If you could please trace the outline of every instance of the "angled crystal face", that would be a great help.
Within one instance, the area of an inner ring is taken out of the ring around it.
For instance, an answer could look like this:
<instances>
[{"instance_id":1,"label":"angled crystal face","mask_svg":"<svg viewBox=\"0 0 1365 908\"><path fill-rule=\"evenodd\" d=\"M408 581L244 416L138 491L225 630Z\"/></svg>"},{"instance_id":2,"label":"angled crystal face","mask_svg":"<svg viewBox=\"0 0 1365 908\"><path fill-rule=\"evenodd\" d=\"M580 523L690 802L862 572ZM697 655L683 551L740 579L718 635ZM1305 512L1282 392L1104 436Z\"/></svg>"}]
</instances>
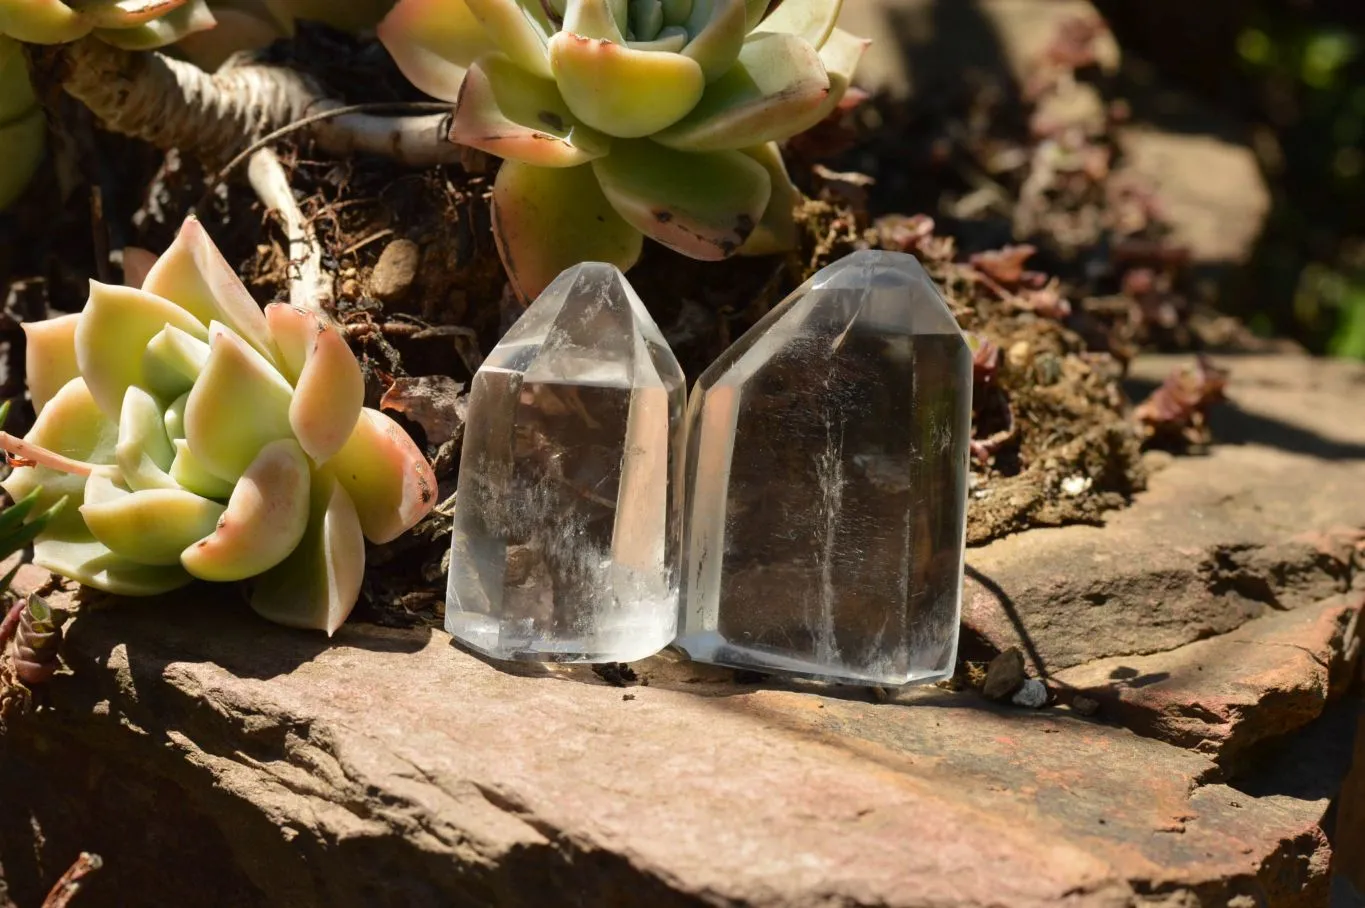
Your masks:
<instances>
[{"instance_id":1,"label":"angled crystal face","mask_svg":"<svg viewBox=\"0 0 1365 908\"><path fill-rule=\"evenodd\" d=\"M615 266L588 262L566 271L533 303L492 352L473 380L457 490L446 621L448 631L464 644L493 658L550 661L630 661L651 655L670 643L676 629L680 575L681 519L680 483L685 386L680 366L638 297Z\"/></svg>"},{"instance_id":2,"label":"angled crystal face","mask_svg":"<svg viewBox=\"0 0 1365 908\"><path fill-rule=\"evenodd\" d=\"M698 379L689 407L683 605L678 644L695 660L865 684L892 685L938 680L952 674L957 643L963 558L972 378L971 354L955 320L935 285L912 255L861 251L821 271L747 333Z\"/></svg>"}]
</instances>

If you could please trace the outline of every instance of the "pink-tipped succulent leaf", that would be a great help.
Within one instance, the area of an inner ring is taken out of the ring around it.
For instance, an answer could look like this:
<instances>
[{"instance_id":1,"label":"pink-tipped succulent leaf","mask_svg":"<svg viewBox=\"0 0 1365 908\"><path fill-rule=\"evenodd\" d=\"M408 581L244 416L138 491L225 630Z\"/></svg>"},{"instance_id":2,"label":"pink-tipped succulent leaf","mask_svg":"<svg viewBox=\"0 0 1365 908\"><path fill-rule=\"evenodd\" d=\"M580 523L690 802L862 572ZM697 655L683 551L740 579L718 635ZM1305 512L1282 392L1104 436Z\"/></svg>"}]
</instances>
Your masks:
<instances>
[{"instance_id":1,"label":"pink-tipped succulent leaf","mask_svg":"<svg viewBox=\"0 0 1365 908\"><path fill-rule=\"evenodd\" d=\"M798 198L777 155L752 153L810 128L833 111L846 90L866 43L835 28L841 0L555 0L400 0L378 31L399 66L420 89L456 104L451 139L506 159L495 189L495 235L513 284L523 298L534 298L565 267L590 259L629 268L640 252L623 234L638 232L693 258L707 260L793 248L796 238L791 212ZM601 184L597 193L584 184L592 178Z\"/></svg>"},{"instance_id":2,"label":"pink-tipped succulent leaf","mask_svg":"<svg viewBox=\"0 0 1365 908\"><path fill-rule=\"evenodd\" d=\"M168 252L146 271L142 289L95 284L82 313L27 326L29 380L39 417L24 440L2 435L3 447L21 463L2 484L16 499L41 487L39 512L65 495L73 503L36 538L35 562L95 588L126 595L158 594L198 579L222 582L256 578L251 605L265 617L292 626L335 631L359 596L365 541L389 542L421 519L434 506L436 490L430 467L412 440L389 418L364 406L361 371L342 334L320 314L278 303L261 312L197 221L189 220Z\"/></svg>"}]
</instances>

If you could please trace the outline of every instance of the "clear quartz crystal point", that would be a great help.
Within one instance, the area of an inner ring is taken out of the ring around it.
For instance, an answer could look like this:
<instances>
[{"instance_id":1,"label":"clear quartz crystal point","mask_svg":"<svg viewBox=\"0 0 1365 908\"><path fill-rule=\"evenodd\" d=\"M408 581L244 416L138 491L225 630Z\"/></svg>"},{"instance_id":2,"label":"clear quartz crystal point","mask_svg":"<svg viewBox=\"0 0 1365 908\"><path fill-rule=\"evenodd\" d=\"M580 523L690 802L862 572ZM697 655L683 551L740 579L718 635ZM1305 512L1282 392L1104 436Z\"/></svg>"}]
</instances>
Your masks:
<instances>
[{"instance_id":1,"label":"clear quartz crystal point","mask_svg":"<svg viewBox=\"0 0 1365 908\"><path fill-rule=\"evenodd\" d=\"M962 581L972 382L971 353L951 311L918 261L908 254L871 251L856 253L823 270L765 317L701 376L689 408L682 625L677 643L693 660L870 685L895 685L944 679L954 671Z\"/></svg>"},{"instance_id":2,"label":"clear quartz crystal point","mask_svg":"<svg viewBox=\"0 0 1365 908\"><path fill-rule=\"evenodd\" d=\"M607 264L587 263L568 269L531 305L486 359L472 383L458 482L447 600L446 629L465 645L496 659L550 661L630 661L652 655L670 643L676 631L680 580L681 508L677 496L686 390L681 369L653 320L619 270Z\"/></svg>"}]
</instances>

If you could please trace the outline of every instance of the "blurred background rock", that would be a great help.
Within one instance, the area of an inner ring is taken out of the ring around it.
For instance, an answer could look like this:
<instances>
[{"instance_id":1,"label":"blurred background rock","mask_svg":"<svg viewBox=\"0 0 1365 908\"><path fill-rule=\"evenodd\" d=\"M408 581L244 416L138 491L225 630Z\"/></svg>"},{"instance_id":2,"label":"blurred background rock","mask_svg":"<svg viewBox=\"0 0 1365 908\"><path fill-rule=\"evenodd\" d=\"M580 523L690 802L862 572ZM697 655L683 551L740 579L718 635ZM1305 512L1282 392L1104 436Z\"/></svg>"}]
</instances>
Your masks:
<instances>
[{"instance_id":1,"label":"blurred background rock","mask_svg":"<svg viewBox=\"0 0 1365 908\"><path fill-rule=\"evenodd\" d=\"M878 39L864 66L861 81L881 99L880 116L903 114L925 138L922 147L904 146L903 181L889 180L862 146L842 163L882 175L882 185L869 196L872 213L921 210L931 214L969 250L1005 241L975 209L982 181L956 167L934 171L972 128L973 112L989 111L997 135L1003 111L1017 109L1037 135L1041 119L1108 117L1116 172L1138 175L1154 185L1161 219L1169 225L1169 247L1189 252L1181 283L1192 302L1240 318L1257 336L1290 338L1313 352L1365 358L1365 5L1356 0L1094 0L883 0L857 0L845 7L846 26ZM1080 44L1076 22L1103 21L1104 25L1075 69L1076 88L1038 103L1038 73ZM1011 226L1014 241L1038 241L1024 232L1016 215ZM1045 254L1057 245L1041 242Z\"/></svg>"}]
</instances>

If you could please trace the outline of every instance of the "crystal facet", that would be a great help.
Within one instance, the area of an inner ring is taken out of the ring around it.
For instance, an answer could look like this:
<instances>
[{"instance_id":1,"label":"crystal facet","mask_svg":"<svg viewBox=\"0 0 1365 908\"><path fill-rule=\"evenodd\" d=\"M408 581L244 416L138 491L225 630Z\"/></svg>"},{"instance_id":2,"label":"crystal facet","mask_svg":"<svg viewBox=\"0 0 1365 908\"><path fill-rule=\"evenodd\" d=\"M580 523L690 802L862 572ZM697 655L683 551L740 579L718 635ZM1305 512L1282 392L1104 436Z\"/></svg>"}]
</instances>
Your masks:
<instances>
[{"instance_id":1,"label":"crystal facet","mask_svg":"<svg viewBox=\"0 0 1365 908\"><path fill-rule=\"evenodd\" d=\"M963 334L935 285L912 255L860 251L819 272L739 340L697 382L689 408L682 618L678 645L697 661L875 685L936 681L953 672L960 611L972 380L971 356Z\"/></svg>"},{"instance_id":2,"label":"crystal facet","mask_svg":"<svg viewBox=\"0 0 1365 908\"><path fill-rule=\"evenodd\" d=\"M651 655L669 644L677 627L682 524L679 487L685 390L681 368L641 301L615 266L588 262L565 271L533 303L492 352L473 380L458 483L448 590L446 629L464 644L493 658L544 661L630 661Z\"/></svg>"}]
</instances>

